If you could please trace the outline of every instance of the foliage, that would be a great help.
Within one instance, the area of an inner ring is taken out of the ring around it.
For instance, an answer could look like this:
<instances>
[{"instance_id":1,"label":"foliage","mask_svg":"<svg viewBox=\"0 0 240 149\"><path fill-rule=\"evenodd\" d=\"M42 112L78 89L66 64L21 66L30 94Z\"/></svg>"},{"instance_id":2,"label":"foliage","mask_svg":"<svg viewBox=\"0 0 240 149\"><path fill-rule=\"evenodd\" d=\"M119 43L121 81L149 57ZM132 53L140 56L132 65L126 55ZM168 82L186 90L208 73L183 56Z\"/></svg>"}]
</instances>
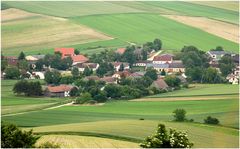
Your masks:
<instances>
[{"instance_id":1,"label":"foliage","mask_svg":"<svg viewBox=\"0 0 240 149\"><path fill-rule=\"evenodd\" d=\"M74 87L70 92L70 96L73 97L79 96L79 92L78 88Z\"/></svg>"},{"instance_id":2,"label":"foliage","mask_svg":"<svg viewBox=\"0 0 240 149\"><path fill-rule=\"evenodd\" d=\"M33 82L29 82L25 80L21 80L19 81L14 85L13 90L14 93L20 94L24 93L26 97L27 96L38 96L42 95L42 90L41 85L39 81Z\"/></svg>"},{"instance_id":3,"label":"foliage","mask_svg":"<svg viewBox=\"0 0 240 149\"><path fill-rule=\"evenodd\" d=\"M10 66L12 67L7 67L5 70L6 75L5 76L6 79L18 79L20 76L20 72L18 68L14 66Z\"/></svg>"},{"instance_id":4,"label":"foliage","mask_svg":"<svg viewBox=\"0 0 240 149\"><path fill-rule=\"evenodd\" d=\"M176 88L180 86L181 82L181 80L177 77L174 75L169 75L165 77L164 80L168 85L168 86L172 87L176 87Z\"/></svg>"},{"instance_id":5,"label":"foliage","mask_svg":"<svg viewBox=\"0 0 240 149\"><path fill-rule=\"evenodd\" d=\"M124 70L124 66L123 62L120 66L119 71L123 71Z\"/></svg>"},{"instance_id":6,"label":"foliage","mask_svg":"<svg viewBox=\"0 0 240 149\"><path fill-rule=\"evenodd\" d=\"M38 146L36 147L39 148L60 148L60 145L58 144L52 143L54 142L47 142L49 141L45 142L41 144Z\"/></svg>"},{"instance_id":7,"label":"foliage","mask_svg":"<svg viewBox=\"0 0 240 149\"><path fill-rule=\"evenodd\" d=\"M1 127L1 147L4 148L33 148L34 146L34 145L39 138L39 137L34 136L32 130L28 131L23 131L16 126L16 125L4 122L2 122Z\"/></svg>"},{"instance_id":8,"label":"foliage","mask_svg":"<svg viewBox=\"0 0 240 149\"><path fill-rule=\"evenodd\" d=\"M97 75L101 77L103 77L106 73L111 72L109 73L113 73L114 69L114 67L111 63L103 62L105 63L101 63L96 71Z\"/></svg>"},{"instance_id":9,"label":"foliage","mask_svg":"<svg viewBox=\"0 0 240 149\"><path fill-rule=\"evenodd\" d=\"M105 91L101 91L96 95L95 95L93 99L97 101L98 102L105 102L107 100L107 96Z\"/></svg>"},{"instance_id":10,"label":"foliage","mask_svg":"<svg viewBox=\"0 0 240 149\"><path fill-rule=\"evenodd\" d=\"M72 84L74 82L74 78L71 76L63 76L65 77L61 77L60 84Z\"/></svg>"},{"instance_id":11,"label":"foliage","mask_svg":"<svg viewBox=\"0 0 240 149\"><path fill-rule=\"evenodd\" d=\"M44 61L43 59L38 59L40 60L37 60L36 64L35 62L36 68L35 69L39 71L41 71L43 69Z\"/></svg>"},{"instance_id":12,"label":"foliage","mask_svg":"<svg viewBox=\"0 0 240 149\"><path fill-rule=\"evenodd\" d=\"M77 49L74 49L74 53L75 55L79 55L80 53L81 52Z\"/></svg>"},{"instance_id":13,"label":"foliage","mask_svg":"<svg viewBox=\"0 0 240 149\"><path fill-rule=\"evenodd\" d=\"M161 50L162 46L162 41L159 39L154 39L153 43L154 45L154 50L157 51Z\"/></svg>"},{"instance_id":14,"label":"foliage","mask_svg":"<svg viewBox=\"0 0 240 149\"><path fill-rule=\"evenodd\" d=\"M219 66L221 73L222 71L223 76L227 76L228 74L232 73L235 67L233 59L230 55L224 55L219 61Z\"/></svg>"},{"instance_id":15,"label":"foliage","mask_svg":"<svg viewBox=\"0 0 240 149\"><path fill-rule=\"evenodd\" d=\"M156 133L151 136L149 136L145 139L143 143L140 144L141 147L146 148L191 148L193 145L188 138L186 133L185 132L177 131L173 129L170 129L169 134L167 131L164 124L159 124L157 129Z\"/></svg>"},{"instance_id":16,"label":"foliage","mask_svg":"<svg viewBox=\"0 0 240 149\"><path fill-rule=\"evenodd\" d=\"M167 75L166 74L165 70L164 69L162 70L160 75L163 76Z\"/></svg>"},{"instance_id":17,"label":"foliage","mask_svg":"<svg viewBox=\"0 0 240 149\"><path fill-rule=\"evenodd\" d=\"M208 116L205 120L204 118L204 123L207 124L215 124L215 125L219 124L219 120L216 118L214 118L210 116Z\"/></svg>"},{"instance_id":18,"label":"foliage","mask_svg":"<svg viewBox=\"0 0 240 149\"><path fill-rule=\"evenodd\" d=\"M75 103L78 104L82 104L88 101L92 100L92 97L90 93L86 92L84 93L83 93L79 96L81 97L76 98L76 99Z\"/></svg>"},{"instance_id":19,"label":"foliage","mask_svg":"<svg viewBox=\"0 0 240 149\"><path fill-rule=\"evenodd\" d=\"M121 87L120 85L113 84L109 84L105 86L104 91L106 92L107 96L107 97L114 98L120 98L122 96Z\"/></svg>"},{"instance_id":20,"label":"foliage","mask_svg":"<svg viewBox=\"0 0 240 149\"><path fill-rule=\"evenodd\" d=\"M61 79L61 75L58 71L54 70L55 71L48 71L44 74L45 78L45 81L49 84L59 84L59 83Z\"/></svg>"},{"instance_id":21,"label":"foliage","mask_svg":"<svg viewBox=\"0 0 240 149\"><path fill-rule=\"evenodd\" d=\"M89 76L93 74L93 70L91 68L87 67L86 66L83 72L84 77L85 76Z\"/></svg>"},{"instance_id":22,"label":"foliage","mask_svg":"<svg viewBox=\"0 0 240 149\"><path fill-rule=\"evenodd\" d=\"M185 114L186 116L186 111L183 109L177 109L173 111L174 115L173 115L175 119L175 121L177 121L181 122L186 120L185 116L186 118Z\"/></svg>"},{"instance_id":23,"label":"foliage","mask_svg":"<svg viewBox=\"0 0 240 149\"><path fill-rule=\"evenodd\" d=\"M78 68L77 67L73 67L71 73L74 78L77 78L79 75L80 74Z\"/></svg>"},{"instance_id":24,"label":"foliage","mask_svg":"<svg viewBox=\"0 0 240 149\"><path fill-rule=\"evenodd\" d=\"M19 69L28 70L29 68L28 62L24 59L23 60L19 60L18 65L18 67Z\"/></svg>"},{"instance_id":25,"label":"foliage","mask_svg":"<svg viewBox=\"0 0 240 149\"><path fill-rule=\"evenodd\" d=\"M158 77L157 72L156 70L152 68L149 68L145 71L147 72L143 75L146 77L147 77L151 78L153 80L157 80Z\"/></svg>"},{"instance_id":26,"label":"foliage","mask_svg":"<svg viewBox=\"0 0 240 149\"><path fill-rule=\"evenodd\" d=\"M136 55L134 53L135 49L136 50L135 46L129 46L127 47L126 48L126 49L122 56L124 58L122 60L127 62L130 64L130 68L136 61Z\"/></svg>"},{"instance_id":27,"label":"foliage","mask_svg":"<svg viewBox=\"0 0 240 149\"><path fill-rule=\"evenodd\" d=\"M8 64L8 63L6 59L1 59L1 71L3 71L7 68Z\"/></svg>"},{"instance_id":28,"label":"foliage","mask_svg":"<svg viewBox=\"0 0 240 149\"><path fill-rule=\"evenodd\" d=\"M215 68L210 67L208 68L203 72L202 81L204 83L222 83L224 80Z\"/></svg>"},{"instance_id":29,"label":"foliage","mask_svg":"<svg viewBox=\"0 0 240 149\"><path fill-rule=\"evenodd\" d=\"M25 59L25 55L21 50L21 52L18 57L18 60L24 60Z\"/></svg>"}]
</instances>

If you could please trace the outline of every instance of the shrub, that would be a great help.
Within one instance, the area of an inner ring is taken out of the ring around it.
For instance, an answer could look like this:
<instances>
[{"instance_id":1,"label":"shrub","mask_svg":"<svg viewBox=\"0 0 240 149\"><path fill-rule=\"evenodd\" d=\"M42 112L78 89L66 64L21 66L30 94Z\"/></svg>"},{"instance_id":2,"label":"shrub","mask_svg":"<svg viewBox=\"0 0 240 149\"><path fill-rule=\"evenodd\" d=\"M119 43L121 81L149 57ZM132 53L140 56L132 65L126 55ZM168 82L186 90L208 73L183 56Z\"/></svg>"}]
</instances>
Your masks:
<instances>
[{"instance_id":1,"label":"shrub","mask_svg":"<svg viewBox=\"0 0 240 149\"><path fill-rule=\"evenodd\" d=\"M4 122L2 122L1 127L1 147L4 148L33 148L34 146L34 145L39 138L39 137L34 136L32 130L28 131L23 131L16 126L16 125Z\"/></svg>"},{"instance_id":2,"label":"shrub","mask_svg":"<svg viewBox=\"0 0 240 149\"><path fill-rule=\"evenodd\" d=\"M60 148L60 145L59 144L55 144L52 142L48 142L48 141L44 143L43 143L36 147L39 148Z\"/></svg>"},{"instance_id":3,"label":"shrub","mask_svg":"<svg viewBox=\"0 0 240 149\"><path fill-rule=\"evenodd\" d=\"M156 133L151 136L148 136L140 145L140 147L147 148L189 148L193 146L193 143L190 142L188 138L186 133L185 132L177 131L173 129L170 129L169 134L168 133L165 127L165 125L161 124L159 124Z\"/></svg>"},{"instance_id":4,"label":"shrub","mask_svg":"<svg viewBox=\"0 0 240 149\"><path fill-rule=\"evenodd\" d=\"M186 118L185 119L186 111L183 109L177 109L173 111L175 119L175 121L179 121L180 122L185 120Z\"/></svg>"},{"instance_id":5,"label":"shrub","mask_svg":"<svg viewBox=\"0 0 240 149\"><path fill-rule=\"evenodd\" d=\"M214 118L210 116L208 116L205 120L204 118L204 123L207 124L215 124L215 125L219 124L219 120L216 118Z\"/></svg>"},{"instance_id":6,"label":"shrub","mask_svg":"<svg viewBox=\"0 0 240 149\"><path fill-rule=\"evenodd\" d=\"M88 101L92 100L92 97L90 93L86 92L82 94L81 95L81 96L76 99L75 103L78 104L82 104L87 102Z\"/></svg>"},{"instance_id":7,"label":"shrub","mask_svg":"<svg viewBox=\"0 0 240 149\"><path fill-rule=\"evenodd\" d=\"M144 118L140 118L139 120L144 120Z\"/></svg>"}]
</instances>

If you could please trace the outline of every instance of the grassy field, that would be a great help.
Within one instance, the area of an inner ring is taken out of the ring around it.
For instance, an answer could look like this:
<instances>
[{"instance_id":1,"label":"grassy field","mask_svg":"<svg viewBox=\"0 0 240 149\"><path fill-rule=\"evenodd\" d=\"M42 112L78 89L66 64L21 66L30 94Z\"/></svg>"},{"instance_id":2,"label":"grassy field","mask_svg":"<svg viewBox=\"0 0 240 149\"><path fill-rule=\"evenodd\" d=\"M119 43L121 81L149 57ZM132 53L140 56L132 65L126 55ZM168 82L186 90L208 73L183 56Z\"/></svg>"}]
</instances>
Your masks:
<instances>
[{"instance_id":1,"label":"grassy field","mask_svg":"<svg viewBox=\"0 0 240 149\"><path fill-rule=\"evenodd\" d=\"M220 84L193 84L195 85L190 85L190 88L188 89L182 89L177 91L165 93L157 95L151 96L152 97L174 97L197 96L201 96L216 95L233 94L238 94L239 92L239 87L238 85Z\"/></svg>"},{"instance_id":2,"label":"grassy field","mask_svg":"<svg viewBox=\"0 0 240 149\"><path fill-rule=\"evenodd\" d=\"M85 148L122 148L126 147L131 148L135 148L139 147L137 143L130 142L117 140L105 138L95 137L91 137L71 135L44 135L46 136L43 136L37 141L36 145L38 145L48 141L49 142L54 142L54 144L58 144L59 145L63 148L80 148L78 147Z\"/></svg>"},{"instance_id":3,"label":"grassy field","mask_svg":"<svg viewBox=\"0 0 240 149\"><path fill-rule=\"evenodd\" d=\"M1 83L1 109L2 115L8 114L12 114L22 112L37 110L43 109L49 107L51 107L60 104L60 103L65 101L67 99L59 98L38 98L21 96L17 96L13 94L12 90L13 86L17 81L15 80L2 80Z\"/></svg>"},{"instance_id":4,"label":"grassy field","mask_svg":"<svg viewBox=\"0 0 240 149\"><path fill-rule=\"evenodd\" d=\"M202 50L206 51L219 45L223 46L226 50L238 52L238 44L224 39L210 34L196 28L188 26L166 18L156 14L115 14L113 15L103 15L80 17L72 19L74 22L88 26L97 30L105 33L113 37L127 42L140 44L147 41L151 41L155 38L160 38L163 42L163 49L170 49L177 50L181 49L185 45L194 45Z\"/></svg>"},{"instance_id":5,"label":"grassy field","mask_svg":"<svg viewBox=\"0 0 240 149\"><path fill-rule=\"evenodd\" d=\"M91 136L108 137L112 139L124 140L125 139L131 140L134 142L139 142L149 135L153 133L158 123L162 123L169 127L183 131L187 131L190 140L194 142L194 147L238 147L238 131L235 129L207 125L194 123L181 123L169 122L146 120L142 121L138 120L118 120L114 121L107 121L95 122L81 123L61 125L48 126L44 127L39 127L33 128L34 132L41 134L55 134L53 133L62 134L67 134L87 136Z\"/></svg>"}]
</instances>

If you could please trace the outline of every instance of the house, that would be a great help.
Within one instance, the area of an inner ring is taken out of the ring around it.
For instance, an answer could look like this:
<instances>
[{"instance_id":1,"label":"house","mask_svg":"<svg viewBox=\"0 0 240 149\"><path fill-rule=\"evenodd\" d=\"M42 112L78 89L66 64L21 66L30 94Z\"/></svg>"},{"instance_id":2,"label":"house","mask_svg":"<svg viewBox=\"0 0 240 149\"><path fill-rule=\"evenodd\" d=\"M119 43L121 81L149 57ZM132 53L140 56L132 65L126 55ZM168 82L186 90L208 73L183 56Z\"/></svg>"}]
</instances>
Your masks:
<instances>
[{"instance_id":1,"label":"house","mask_svg":"<svg viewBox=\"0 0 240 149\"><path fill-rule=\"evenodd\" d=\"M231 74L229 74L226 78L230 83L235 84L239 84L239 75Z\"/></svg>"},{"instance_id":2,"label":"house","mask_svg":"<svg viewBox=\"0 0 240 149\"><path fill-rule=\"evenodd\" d=\"M131 74L130 75L129 77L135 78L139 78L144 76L145 72L135 72Z\"/></svg>"},{"instance_id":3,"label":"house","mask_svg":"<svg viewBox=\"0 0 240 149\"><path fill-rule=\"evenodd\" d=\"M148 60L144 61L137 61L137 62L132 65L134 66L143 67L147 67L145 66L149 63L151 63L151 61L146 61Z\"/></svg>"},{"instance_id":4,"label":"house","mask_svg":"<svg viewBox=\"0 0 240 149\"><path fill-rule=\"evenodd\" d=\"M119 54L121 55L125 53L124 52L126 51L126 48L119 48L114 52Z\"/></svg>"},{"instance_id":5,"label":"house","mask_svg":"<svg viewBox=\"0 0 240 149\"><path fill-rule=\"evenodd\" d=\"M32 77L35 79L45 79L44 72L32 72Z\"/></svg>"},{"instance_id":6,"label":"house","mask_svg":"<svg viewBox=\"0 0 240 149\"><path fill-rule=\"evenodd\" d=\"M114 67L115 71L119 71L121 64L123 64L124 68L124 70L130 69L129 64L130 63L120 62L112 62L112 64Z\"/></svg>"},{"instance_id":7,"label":"house","mask_svg":"<svg viewBox=\"0 0 240 149\"><path fill-rule=\"evenodd\" d=\"M216 60L220 60L222 56L223 56L228 53L224 51L211 51L213 50L207 52L208 56L209 55L211 59Z\"/></svg>"},{"instance_id":8,"label":"house","mask_svg":"<svg viewBox=\"0 0 240 149\"><path fill-rule=\"evenodd\" d=\"M106 82L106 84L117 84L117 79L112 77L104 77L99 80Z\"/></svg>"},{"instance_id":9,"label":"house","mask_svg":"<svg viewBox=\"0 0 240 149\"><path fill-rule=\"evenodd\" d=\"M55 48L55 52L54 50L55 54L56 52L60 52L62 54L62 58L71 57L73 61L73 64L71 65L76 65L78 63L84 63L88 61L89 59L83 55L75 55L74 52L74 48Z\"/></svg>"},{"instance_id":10,"label":"house","mask_svg":"<svg viewBox=\"0 0 240 149\"><path fill-rule=\"evenodd\" d=\"M87 67L93 70L94 71L96 71L98 69L99 65L100 64L94 63L79 63L73 66L77 67L80 72L82 72L86 69L84 68L88 68Z\"/></svg>"},{"instance_id":11,"label":"house","mask_svg":"<svg viewBox=\"0 0 240 149\"><path fill-rule=\"evenodd\" d=\"M17 66L18 64L18 58L15 56L4 56L3 58L7 60L8 65Z\"/></svg>"},{"instance_id":12,"label":"house","mask_svg":"<svg viewBox=\"0 0 240 149\"><path fill-rule=\"evenodd\" d=\"M183 73L185 72L185 68L182 62L183 61L173 61L170 63L163 63L159 64L155 63L149 63L146 65L146 69L147 68L151 67L159 72L162 72L163 70L167 73Z\"/></svg>"},{"instance_id":13,"label":"house","mask_svg":"<svg viewBox=\"0 0 240 149\"><path fill-rule=\"evenodd\" d=\"M168 90L168 86L169 87L165 81L162 79L160 78L158 79L152 83L151 87L156 87L157 89L164 90Z\"/></svg>"},{"instance_id":14,"label":"house","mask_svg":"<svg viewBox=\"0 0 240 149\"><path fill-rule=\"evenodd\" d=\"M131 73L127 71L122 71L124 72L117 72L112 75L113 78L119 79L128 77L132 74Z\"/></svg>"},{"instance_id":15,"label":"house","mask_svg":"<svg viewBox=\"0 0 240 149\"><path fill-rule=\"evenodd\" d=\"M154 57L153 60L153 62L151 63L155 64L159 64L172 63L173 59L173 55L167 54L162 54L164 55L159 55Z\"/></svg>"},{"instance_id":16,"label":"house","mask_svg":"<svg viewBox=\"0 0 240 149\"><path fill-rule=\"evenodd\" d=\"M70 95L70 91L75 87L71 85L62 85L64 84L57 86L48 86L45 91L45 95L51 97L69 97Z\"/></svg>"},{"instance_id":17,"label":"house","mask_svg":"<svg viewBox=\"0 0 240 149\"><path fill-rule=\"evenodd\" d=\"M36 67L36 65L35 65L38 60L43 59L44 59L45 55L29 55L25 57L25 58L34 70Z\"/></svg>"}]
</instances>

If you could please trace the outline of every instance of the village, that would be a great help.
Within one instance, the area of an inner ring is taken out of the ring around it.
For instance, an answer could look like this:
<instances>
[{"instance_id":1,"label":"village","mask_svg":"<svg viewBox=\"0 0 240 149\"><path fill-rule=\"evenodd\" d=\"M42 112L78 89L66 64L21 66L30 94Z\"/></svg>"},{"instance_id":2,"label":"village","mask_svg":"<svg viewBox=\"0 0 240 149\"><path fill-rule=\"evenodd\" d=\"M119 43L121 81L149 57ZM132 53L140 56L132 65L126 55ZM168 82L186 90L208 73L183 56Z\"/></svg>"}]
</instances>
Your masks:
<instances>
[{"instance_id":1,"label":"village","mask_svg":"<svg viewBox=\"0 0 240 149\"><path fill-rule=\"evenodd\" d=\"M104 82L100 89L102 91L106 84L113 84L130 85L122 83L128 79L136 79L148 76L152 80L147 86L147 88L154 88L151 92L158 93L173 90L188 86L188 79L185 73L187 68L183 65L183 61L172 54L160 54L163 50L158 49L158 52L151 48L144 52L143 47L133 47L121 48L119 48L113 52L101 53L107 55L110 53L116 57L120 57L127 53L127 48L133 48L132 53L127 55L130 58L130 64L128 59L120 59L120 61L110 61L100 62L103 64L96 63L97 60L82 54L77 50L73 48L54 48L54 55L59 55L60 59L59 63L62 61L66 62L63 69L59 67L54 67L50 60L47 65L44 59L54 59L54 56L44 55L26 55L22 52L19 57L11 56L2 56L2 60L6 61L7 65L4 72L2 74L2 79L35 79L46 80L48 86L44 86L42 94L49 97L61 97L78 96L80 95L78 90L83 86L80 85L76 86L76 80L78 79L87 81L91 80ZM235 84L239 84L239 54L229 53L221 49L222 50L211 50L206 53L209 60L209 67L214 68L219 73L221 73L218 62L224 55L230 55L234 62L234 70L225 77L228 83ZM56 82L47 80L46 76L52 75L52 80L57 78L49 72L58 72L62 77ZM12 68L18 69L19 73L15 73L10 77L7 70ZM135 97L140 97L145 95L149 95L148 93L134 96L132 97L130 91L128 99ZM171 81L166 83L166 76L171 76ZM141 90L144 88L135 85L134 88ZM132 56L136 57L134 61L131 60ZM170 85L172 80L172 82L177 82L173 85ZM121 98L116 96L109 97L112 98ZM95 58L101 55L95 54ZM72 90L76 92L71 94ZM95 92L94 94L99 94L99 92ZM18 76L13 76L18 74Z\"/></svg>"}]
</instances>

